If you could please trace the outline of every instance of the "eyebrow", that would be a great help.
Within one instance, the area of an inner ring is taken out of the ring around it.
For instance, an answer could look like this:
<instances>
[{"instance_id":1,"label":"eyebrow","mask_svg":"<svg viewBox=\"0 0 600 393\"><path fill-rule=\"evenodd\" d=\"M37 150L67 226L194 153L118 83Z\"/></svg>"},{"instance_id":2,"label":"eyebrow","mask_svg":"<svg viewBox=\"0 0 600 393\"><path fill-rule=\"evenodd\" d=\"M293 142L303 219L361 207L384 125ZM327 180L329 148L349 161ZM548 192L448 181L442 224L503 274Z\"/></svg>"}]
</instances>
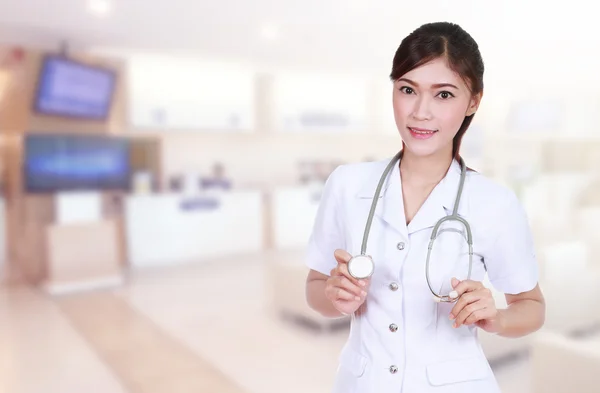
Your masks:
<instances>
[{"instance_id":1,"label":"eyebrow","mask_svg":"<svg viewBox=\"0 0 600 393\"><path fill-rule=\"evenodd\" d=\"M450 83L440 83L436 84L433 84L432 87L435 88L450 87L458 90L458 87ZM405 78L401 78L397 80L399 81L403 81L417 87L420 86L415 82L410 80L410 79Z\"/></svg>"}]
</instances>

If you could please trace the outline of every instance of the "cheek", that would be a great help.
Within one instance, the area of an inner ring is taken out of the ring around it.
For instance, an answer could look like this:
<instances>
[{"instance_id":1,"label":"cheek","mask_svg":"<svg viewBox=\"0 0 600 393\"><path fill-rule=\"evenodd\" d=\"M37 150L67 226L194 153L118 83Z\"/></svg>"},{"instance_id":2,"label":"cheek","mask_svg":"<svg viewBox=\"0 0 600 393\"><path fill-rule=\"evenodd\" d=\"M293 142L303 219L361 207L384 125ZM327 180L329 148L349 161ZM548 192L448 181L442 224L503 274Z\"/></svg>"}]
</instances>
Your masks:
<instances>
[{"instance_id":1,"label":"cheek","mask_svg":"<svg viewBox=\"0 0 600 393\"><path fill-rule=\"evenodd\" d=\"M445 131L454 134L458 131L465 117L464 115L465 111L462 105L444 105L446 106L440 107L436 117L438 118L440 128Z\"/></svg>"},{"instance_id":2,"label":"cheek","mask_svg":"<svg viewBox=\"0 0 600 393\"><path fill-rule=\"evenodd\" d=\"M410 106L408 101L398 97L394 95L393 102L393 111L395 119L397 124L403 124L409 116L410 112Z\"/></svg>"}]
</instances>

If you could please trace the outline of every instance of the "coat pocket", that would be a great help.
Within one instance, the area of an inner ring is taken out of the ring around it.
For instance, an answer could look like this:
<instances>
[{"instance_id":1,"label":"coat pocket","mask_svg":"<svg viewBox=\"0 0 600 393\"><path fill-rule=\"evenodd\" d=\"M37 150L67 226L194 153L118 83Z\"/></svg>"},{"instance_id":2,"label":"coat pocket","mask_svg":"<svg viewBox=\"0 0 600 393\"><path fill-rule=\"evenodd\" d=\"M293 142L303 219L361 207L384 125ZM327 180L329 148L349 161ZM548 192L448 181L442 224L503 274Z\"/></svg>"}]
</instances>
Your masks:
<instances>
[{"instance_id":1,"label":"coat pocket","mask_svg":"<svg viewBox=\"0 0 600 393\"><path fill-rule=\"evenodd\" d=\"M356 377L360 377L364 374L367 363L367 358L351 348L347 346L348 347L344 348L340 356L339 363L340 361L340 367L346 368L352 375Z\"/></svg>"},{"instance_id":2,"label":"coat pocket","mask_svg":"<svg viewBox=\"0 0 600 393\"><path fill-rule=\"evenodd\" d=\"M429 364L427 367L427 376L429 383L433 386L439 386L470 381L483 380L492 376L492 372L490 366L484 358L474 356L469 358L457 359L443 361Z\"/></svg>"},{"instance_id":3,"label":"coat pocket","mask_svg":"<svg viewBox=\"0 0 600 393\"><path fill-rule=\"evenodd\" d=\"M369 382L367 366L369 362L367 358L350 347L346 346L341 353L339 360L339 365L333 388L332 393L369 393L374 392L373 388Z\"/></svg>"}]
</instances>

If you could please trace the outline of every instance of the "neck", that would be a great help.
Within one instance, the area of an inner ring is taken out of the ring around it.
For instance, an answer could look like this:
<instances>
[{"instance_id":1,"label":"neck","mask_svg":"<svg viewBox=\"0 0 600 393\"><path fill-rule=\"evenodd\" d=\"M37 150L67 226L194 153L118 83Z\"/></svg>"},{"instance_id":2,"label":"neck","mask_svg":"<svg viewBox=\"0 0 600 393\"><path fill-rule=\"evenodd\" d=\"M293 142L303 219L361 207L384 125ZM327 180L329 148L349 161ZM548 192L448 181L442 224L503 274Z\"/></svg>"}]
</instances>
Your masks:
<instances>
[{"instance_id":1,"label":"neck","mask_svg":"<svg viewBox=\"0 0 600 393\"><path fill-rule=\"evenodd\" d=\"M403 154L400 164L400 170L403 181L417 185L425 186L439 183L445 176L452 162L453 158L451 153L441 152L439 154L428 156L416 156L405 148Z\"/></svg>"}]
</instances>

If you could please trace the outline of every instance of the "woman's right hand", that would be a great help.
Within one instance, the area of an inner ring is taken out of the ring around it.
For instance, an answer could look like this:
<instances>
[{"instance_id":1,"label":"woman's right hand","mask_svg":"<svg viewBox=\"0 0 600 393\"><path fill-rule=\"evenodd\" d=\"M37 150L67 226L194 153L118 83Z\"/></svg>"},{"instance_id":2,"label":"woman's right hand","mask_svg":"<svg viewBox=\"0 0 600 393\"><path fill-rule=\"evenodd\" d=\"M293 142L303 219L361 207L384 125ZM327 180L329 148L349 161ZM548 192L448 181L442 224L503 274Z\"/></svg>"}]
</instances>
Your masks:
<instances>
[{"instance_id":1,"label":"woman's right hand","mask_svg":"<svg viewBox=\"0 0 600 393\"><path fill-rule=\"evenodd\" d=\"M347 264L352 257L348 252L339 249L333 252L338 264L335 268L331 270L330 277L327 279L325 291L327 297L333 304L335 308L343 314L348 315L357 311L364 302L367 295L370 279L362 280L358 280L351 276L348 271Z\"/></svg>"}]
</instances>

